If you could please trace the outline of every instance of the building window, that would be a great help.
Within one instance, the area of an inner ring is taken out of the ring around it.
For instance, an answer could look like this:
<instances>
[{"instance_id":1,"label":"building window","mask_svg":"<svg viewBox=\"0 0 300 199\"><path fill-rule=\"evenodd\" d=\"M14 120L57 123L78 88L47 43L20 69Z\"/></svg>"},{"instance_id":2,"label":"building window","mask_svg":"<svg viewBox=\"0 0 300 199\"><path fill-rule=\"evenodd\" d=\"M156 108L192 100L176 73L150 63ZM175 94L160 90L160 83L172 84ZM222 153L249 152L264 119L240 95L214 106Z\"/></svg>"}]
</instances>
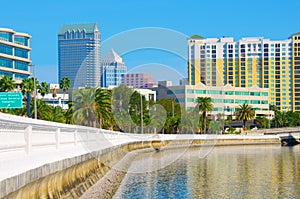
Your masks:
<instances>
[{"instance_id":1,"label":"building window","mask_svg":"<svg viewBox=\"0 0 300 199\"><path fill-rule=\"evenodd\" d=\"M15 61L15 69L21 70L28 71L28 63L19 61Z\"/></svg>"},{"instance_id":2,"label":"building window","mask_svg":"<svg viewBox=\"0 0 300 199\"><path fill-rule=\"evenodd\" d=\"M0 65L1 67L12 68L12 60L4 58L0 58Z\"/></svg>"},{"instance_id":3,"label":"building window","mask_svg":"<svg viewBox=\"0 0 300 199\"><path fill-rule=\"evenodd\" d=\"M26 58L27 60L28 56L28 50L21 49L19 48L15 48L15 56L22 57L22 58Z\"/></svg>"},{"instance_id":4,"label":"building window","mask_svg":"<svg viewBox=\"0 0 300 199\"><path fill-rule=\"evenodd\" d=\"M0 53L7 54L8 55L12 55L12 47L7 45L1 44L0 45Z\"/></svg>"}]
</instances>

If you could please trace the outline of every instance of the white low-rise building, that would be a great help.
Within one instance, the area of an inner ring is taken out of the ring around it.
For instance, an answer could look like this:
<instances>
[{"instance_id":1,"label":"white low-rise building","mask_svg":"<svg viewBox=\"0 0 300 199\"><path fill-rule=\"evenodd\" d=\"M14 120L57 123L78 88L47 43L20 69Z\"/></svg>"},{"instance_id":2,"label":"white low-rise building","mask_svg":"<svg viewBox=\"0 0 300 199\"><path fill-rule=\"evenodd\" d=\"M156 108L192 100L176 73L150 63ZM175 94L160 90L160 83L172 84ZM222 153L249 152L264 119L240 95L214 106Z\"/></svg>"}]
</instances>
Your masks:
<instances>
[{"instance_id":1,"label":"white low-rise building","mask_svg":"<svg viewBox=\"0 0 300 199\"><path fill-rule=\"evenodd\" d=\"M255 116L264 116L270 119L274 118L274 112L269 110L269 103L268 88L261 88L255 85L255 86L246 88L244 87L234 87L229 84L222 86L207 86L201 83L197 85L171 86L166 89L158 89L158 99L165 98L173 99L177 101L181 106L187 110L191 110L195 108L196 104L196 99L199 97L211 97L213 100L214 110L209 114L214 115L221 113L226 117L231 115L233 117L235 112L239 105L246 104L250 105L255 111Z\"/></svg>"},{"instance_id":2,"label":"white low-rise building","mask_svg":"<svg viewBox=\"0 0 300 199\"><path fill-rule=\"evenodd\" d=\"M54 106L59 106L63 109L66 110L68 109L68 105L67 103L69 100L69 95L68 93L64 93L59 87L59 84L50 84L50 91L47 95L46 93L43 97L40 93L38 93L37 98L42 100L42 101L46 102L50 105L56 107Z\"/></svg>"}]
</instances>

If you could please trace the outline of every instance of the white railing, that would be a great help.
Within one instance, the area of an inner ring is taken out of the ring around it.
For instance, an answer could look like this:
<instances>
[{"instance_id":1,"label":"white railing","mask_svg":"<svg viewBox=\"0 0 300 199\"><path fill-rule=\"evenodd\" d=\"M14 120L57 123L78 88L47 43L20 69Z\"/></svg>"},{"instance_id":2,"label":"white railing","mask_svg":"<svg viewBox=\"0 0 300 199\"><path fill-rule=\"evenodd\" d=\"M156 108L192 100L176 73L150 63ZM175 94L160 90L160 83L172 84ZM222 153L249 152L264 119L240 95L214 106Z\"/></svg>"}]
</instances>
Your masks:
<instances>
[{"instance_id":1,"label":"white railing","mask_svg":"<svg viewBox=\"0 0 300 199\"><path fill-rule=\"evenodd\" d=\"M28 118L10 115L0 113L0 153L4 152L13 151L25 151L27 155L31 154L32 149L41 148L54 148L59 149L65 146L70 145L76 146L79 144L86 144L88 145L93 142L108 142L114 139L126 138L126 134L123 133L88 127L50 122L40 120L36 120Z\"/></svg>"}]
</instances>

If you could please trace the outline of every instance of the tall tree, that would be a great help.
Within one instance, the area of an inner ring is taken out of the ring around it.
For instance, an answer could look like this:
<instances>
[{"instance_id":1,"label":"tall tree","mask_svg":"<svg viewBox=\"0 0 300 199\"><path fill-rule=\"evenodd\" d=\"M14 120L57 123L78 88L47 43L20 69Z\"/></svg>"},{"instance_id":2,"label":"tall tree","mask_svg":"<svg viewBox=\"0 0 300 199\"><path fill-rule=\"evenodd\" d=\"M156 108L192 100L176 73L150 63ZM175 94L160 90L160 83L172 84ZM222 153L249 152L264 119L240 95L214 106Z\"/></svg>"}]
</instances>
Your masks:
<instances>
[{"instance_id":1,"label":"tall tree","mask_svg":"<svg viewBox=\"0 0 300 199\"><path fill-rule=\"evenodd\" d=\"M103 126L103 123L107 123L106 124L111 120L111 91L109 90L98 88L96 91L95 97L96 105L96 111L99 122L100 128L104 127Z\"/></svg>"},{"instance_id":2,"label":"tall tree","mask_svg":"<svg viewBox=\"0 0 300 199\"><path fill-rule=\"evenodd\" d=\"M26 79L23 79L20 86L21 90L24 96L26 94L27 105L26 108L27 112L27 116L30 117L30 107L31 95L34 91L34 78L30 78ZM38 81L36 79L36 83L37 84L35 85L38 85ZM37 88L39 86L37 86L36 87Z\"/></svg>"},{"instance_id":3,"label":"tall tree","mask_svg":"<svg viewBox=\"0 0 300 199\"><path fill-rule=\"evenodd\" d=\"M254 120L254 123L258 125L260 129L261 128L270 128L269 125L269 120L265 117L264 117L258 116L260 117L256 117Z\"/></svg>"},{"instance_id":4,"label":"tall tree","mask_svg":"<svg viewBox=\"0 0 300 199\"><path fill-rule=\"evenodd\" d=\"M64 93L63 96L63 101L65 98L65 93L71 86L71 82L67 77L63 77L60 82L59 84L60 88L61 89L62 89Z\"/></svg>"},{"instance_id":5,"label":"tall tree","mask_svg":"<svg viewBox=\"0 0 300 199\"><path fill-rule=\"evenodd\" d=\"M96 88L84 88L74 91L73 96L73 102L72 106L74 119L75 124L79 124L87 126L91 126L96 127L97 125L97 107L95 99L96 92Z\"/></svg>"},{"instance_id":6,"label":"tall tree","mask_svg":"<svg viewBox=\"0 0 300 199\"><path fill-rule=\"evenodd\" d=\"M16 85L12 79L12 78L6 75L4 76L0 79L0 92L8 92L13 90L16 86Z\"/></svg>"},{"instance_id":7,"label":"tall tree","mask_svg":"<svg viewBox=\"0 0 300 199\"><path fill-rule=\"evenodd\" d=\"M53 106L47 105L49 104L39 99L36 100L37 110L37 119L47 120L46 117L49 113L49 112L52 107ZM33 119L34 115L34 104L32 100L31 103L31 110L30 115Z\"/></svg>"},{"instance_id":8,"label":"tall tree","mask_svg":"<svg viewBox=\"0 0 300 199\"><path fill-rule=\"evenodd\" d=\"M132 120L130 113L130 103L131 97L134 91L133 89L128 87L124 85L121 85L117 87L112 89L112 114L114 118L114 122L116 123L117 130L118 129L122 131L129 132L131 128L136 126Z\"/></svg>"},{"instance_id":9,"label":"tall tree","mask_svg":"<svg viewBox=\"0 0 300 199\"><path fill-rule=\"evenodd\" d=\"M49 106L47 114L46 113L42 119L49 121L55 122L64 123L66 122L65 115L65 113L63 109L59 106L55 106L55 107L47 105Z\"/></svg>"},{"instance_id":10,"label":"tall tree","mask_svg":"<svg viewBox=\"0 0 300 199\"><path fill-rule=\"evenodd\" d=\"M46 82L40 82L42 83L38 85L38 91L42 96L43 97L47 94L49 93L50 89L49 83L48 85Z\"/></svg>"},{"instance_id":11,"label":"tall tree","mask_svg":"<svg viewBox=\"0 0 300 199\"><path fill-rule=\"evenodd\" d=\"M255 115L255 111L252 108L252 107L247 104L244 104L240 105L237 109L235 115L236 113L236 117L238 121L239 120L243 121L243 126L245 129L246 123L247 121L253 119Z\"/></svg>"},{"instance_id":12,"label":"tall tree","mask_svg":"<svg viewBox=\"0 0 300 199\"><path fill-rule=\"evenodd\" d=\"M206 123L207 117L207 113L213 111L213 107L212 98L210 97L198 97L196 101L197 103L196 107L197 107L200 112L202 112L203 131L205 133L206 133L206 129L207 121Z\"/></svg>"}]
</instances>

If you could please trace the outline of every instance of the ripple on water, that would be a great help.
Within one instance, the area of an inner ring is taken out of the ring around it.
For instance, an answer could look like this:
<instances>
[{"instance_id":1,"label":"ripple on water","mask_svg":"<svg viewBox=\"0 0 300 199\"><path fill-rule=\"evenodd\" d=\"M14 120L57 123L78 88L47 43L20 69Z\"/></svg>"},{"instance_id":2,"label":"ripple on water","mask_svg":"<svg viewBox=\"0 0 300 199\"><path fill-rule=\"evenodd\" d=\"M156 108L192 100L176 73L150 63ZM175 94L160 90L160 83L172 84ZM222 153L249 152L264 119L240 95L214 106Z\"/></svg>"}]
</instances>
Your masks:
<instances>
[{"instance_id":1,"label":"ripple on water","mask_svg":"<svg viewBox=\"0 0 300 199\"><path fill-rule=\"evenodd\" d=\"M119 198L131 199L148 198L162 199L169 198L300 198L300 147L296 146L291 148L271 145L260 146L245 146L217 147L205 158L199 158L199 148L192 148L182 155L173 163L160 169L149 172L135 173L137 172L129 172L124 179L119 189L114 197ZM160 158L168 158L181 150L162 150L158 156L151 153L142 154L143 158L137 157L131 165L135 168L141 168L145 166L155 168L159 168ZM147 161L147 166L143 160L157 158L156 161Z\"/></svg>"}]
</instances>

